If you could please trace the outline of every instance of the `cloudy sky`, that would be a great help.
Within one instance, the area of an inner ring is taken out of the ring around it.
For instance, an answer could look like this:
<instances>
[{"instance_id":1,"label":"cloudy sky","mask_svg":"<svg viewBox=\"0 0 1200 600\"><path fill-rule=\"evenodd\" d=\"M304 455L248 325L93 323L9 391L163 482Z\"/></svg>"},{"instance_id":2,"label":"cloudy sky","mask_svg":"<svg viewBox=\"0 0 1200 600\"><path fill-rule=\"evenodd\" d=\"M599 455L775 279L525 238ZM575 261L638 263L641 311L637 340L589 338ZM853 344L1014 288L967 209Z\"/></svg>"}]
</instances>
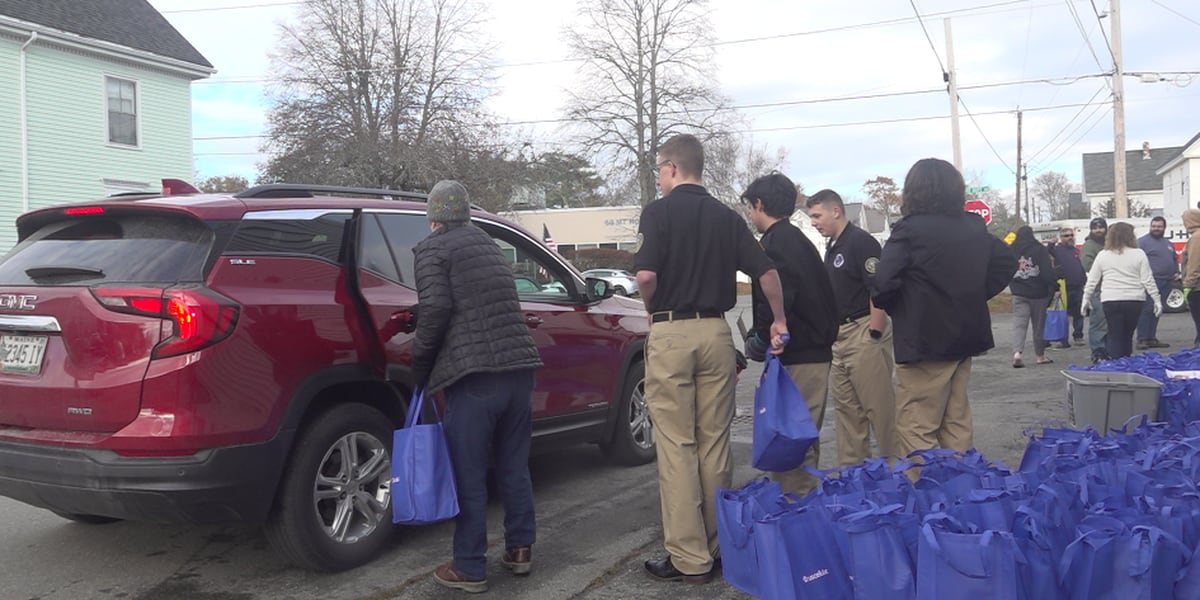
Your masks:
<instances>
[{"instance_id":1,"label":"cloudy sky","mask_svg":"<svg viewBox=\"0 0 1200 600\"><path fill-rule=\"evenodd\" d=\"M861 196L862 182L881 174L900 181L914 160L928 156L952 158L949 102L941 76L947 53L944 19L951 18L960 96L974 119L959 110L964 172L1009 195L1015 184L1018 106L1023 110L1023 156L1031 179L1045 170L1064 171L1072 181L1080 182L1080 153L1112 150L1113 123L1108 79L1099 75L1111 70L1109 0L763 0L712 0L710 4L719 87L739 106L755 143L787 152L786 173L810 190L831 186L849 197ZM255 177L267 108L264 92L278 25L292 19L300 2L277 0L150 0L217 68L216 76L193 84L196 169L200 177L233 174ZM1182 145L1200 130L1200 5L1195 0L1124 0L1120 9L1125 72L1148 75L1125 77L1127 148L1139 148L1144 140L1154 148ZM566 0L483 0L500 65L490 108L509 122L560 118L565 90L574 85L576 64L567 60L562 31L574 21L577 3ZM553 125L522 125L519 133L539 150L561 147L565 135ZM929 38L915 15L921 13Z\"/></svg>"}]
</instances>

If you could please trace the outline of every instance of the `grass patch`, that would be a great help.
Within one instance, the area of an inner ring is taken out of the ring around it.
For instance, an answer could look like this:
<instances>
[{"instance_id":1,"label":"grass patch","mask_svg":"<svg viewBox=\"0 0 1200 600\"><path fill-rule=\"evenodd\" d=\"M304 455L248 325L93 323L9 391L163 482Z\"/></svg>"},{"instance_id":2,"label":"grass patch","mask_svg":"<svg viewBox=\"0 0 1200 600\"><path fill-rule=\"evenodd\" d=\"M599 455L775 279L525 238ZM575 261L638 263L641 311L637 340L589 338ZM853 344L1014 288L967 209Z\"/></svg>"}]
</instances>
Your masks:
<instances>
[{"instance_id":1,"label":"grass patch","mask_svg":"<svg viewBox=\"0 0 1200 600\"><path fill-rule=\"evenodd\" d=\"M989 313L1012 313L1012 298L1011 294L1005 291L995 296L988 301Z\"/></svg>"}]
</instances>

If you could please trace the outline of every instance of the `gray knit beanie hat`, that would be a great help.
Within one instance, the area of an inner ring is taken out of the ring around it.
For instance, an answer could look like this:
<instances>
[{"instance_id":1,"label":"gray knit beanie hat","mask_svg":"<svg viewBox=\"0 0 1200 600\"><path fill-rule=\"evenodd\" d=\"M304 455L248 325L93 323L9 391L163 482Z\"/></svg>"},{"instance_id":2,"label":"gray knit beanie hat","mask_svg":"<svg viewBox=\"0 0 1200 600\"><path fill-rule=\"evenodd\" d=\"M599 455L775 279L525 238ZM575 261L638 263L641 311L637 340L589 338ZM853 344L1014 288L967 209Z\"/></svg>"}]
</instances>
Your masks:
<instances>
[{"instance_id":1,"label":"gray knit beanie hat","mask_svg":"<svg viewBox=\"0 0 1200 600\"><path fill-rule=\"evenodd\" d=\"M430 221L442 223L467 222L470 218L470 203L468 191L461 183L453 180L443 180L435 184L429 195L427 203L427 216Z\"/></svg>"}]
</instances>

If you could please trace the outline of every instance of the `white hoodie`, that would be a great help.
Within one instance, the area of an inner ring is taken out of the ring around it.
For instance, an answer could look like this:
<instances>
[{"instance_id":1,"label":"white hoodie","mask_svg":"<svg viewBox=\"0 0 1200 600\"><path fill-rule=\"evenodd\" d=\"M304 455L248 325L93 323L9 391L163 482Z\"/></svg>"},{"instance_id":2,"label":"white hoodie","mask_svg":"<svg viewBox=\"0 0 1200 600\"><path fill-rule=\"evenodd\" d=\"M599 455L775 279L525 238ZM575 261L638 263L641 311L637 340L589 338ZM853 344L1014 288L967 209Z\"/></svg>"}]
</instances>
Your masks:
<instances>
[{"instance_id":1,"label":"white hoodie","mask_svg":"<svg viewBox=\"0 0 1200 600\"><path fill-rule=\"evenodd\" d=\"M1083 298L1089 297L1102 282L1100 289L1100 298L1102 302L1120 301L1144 301L1146 294L1150 295L1156 305L1161 307L1161 300L1146 254L1139 248L1125 248L1120 254L1106 249L1099 252L1088 275Z\"/></svg>"}]
</instances>

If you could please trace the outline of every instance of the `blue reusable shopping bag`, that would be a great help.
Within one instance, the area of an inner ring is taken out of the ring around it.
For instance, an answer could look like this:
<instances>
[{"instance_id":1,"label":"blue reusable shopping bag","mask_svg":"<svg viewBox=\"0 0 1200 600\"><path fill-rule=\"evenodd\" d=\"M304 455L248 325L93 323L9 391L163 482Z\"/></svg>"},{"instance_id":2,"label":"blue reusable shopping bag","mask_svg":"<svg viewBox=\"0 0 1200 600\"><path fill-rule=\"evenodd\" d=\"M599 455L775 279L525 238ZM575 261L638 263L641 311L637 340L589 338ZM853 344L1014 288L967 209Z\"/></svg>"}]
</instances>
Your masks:
<instances>
[{"instance_id":1,"label":"blue reusable shopping bag","mask_svg":"<svg viewBox=\"0 0 1200 600\"><path fill-rule=\"evenodd\" d=\"M849 563L855 600L916 600L916 580L913 554L909 550L906 539L910 527L916 535L918 525L916 515L904 512L904 506L896 504L845 515L836 524L847 535L849 548Z\"/></svg>"},{"instance_id":2,"label":"blue reusable shopping bag","mask_svg":"<svg viewBox=\"0 0 1200 600\"><path fill-rule=\"evenodd\" d=\"M834 518L826 507L816 501L786 506L756 521L754 538L759 560L759 597L765 600L794 600L798 598L819 598L825 600L850 600L853 596L853 589L839 536L843 535L834 524Z\"/></svg>"},{"instance_id":3,"label":"blue reusable shopping bag","mask_svg":"<svg viewBox=\"0 0 1200 600\"><path fill-rule=\"evenodd\" d=\"M975 532L945 515L932 514L926 517L919 542L917 573L917 597L923 600L961 599L980 600L1021 600L1022 592L1019 566L1025 561L1011 533L991 531Z\"/></svg>"},{"instance_id":4,"label":"blue reusable shopping bag","mask_svg":"<svg viewBox=\"0 0 1200 600\"><path fill-rule=\"evenodd\" d=\"M434 423L420 424L425 398L423 391L418 390L411 401L404 427L394 432L392 460L392 491L393 523L423 524L441 521L455 517L459 511L453 467L440 417ZM436 405L433 412L437 416Z\"/></svg>"},{"instance_id":5,"label":"blue reusable shopping bag","mask_svg":"<svg viewBox=\"0 0 1200 600\"><path fill-rule=\"evenodd\" d=\"M786 370L775 355L768 355L762 380L755 394L755 412L753 423L752 466L759 470L780 472L790 470L802 465L807 449L819 440L819 432L812 421L805 399Z\"/></svg>"},{"instance_id":6,"label":"blue reusable shopping bag","mask_svg":"<svg viewBox=\"0 0 1200 600\"><path fill-rule=\"evenodd\" d=\"M1060 297L1046 312L1045 322L1043 330L1043 339L1048 342L1061 341L1067 341L1069 334L1069 316L1062 303L1063 301Z\"/></svg>"},{"instance_id":7,"label":"blue reusable shopping bag","mask_svg":"<svg viewBox=\"0 0 1200 600\"><path fill-rule=\"evenodd\" d=\"M759 571L759 560L753 536L756 520L777 509L782 495L780 483L763 478L748 483L739 490L717 490L717 526L721 552L723 577L727 582L750 595L759 595L758 575Z\"/></svg>"}]
</instances>

